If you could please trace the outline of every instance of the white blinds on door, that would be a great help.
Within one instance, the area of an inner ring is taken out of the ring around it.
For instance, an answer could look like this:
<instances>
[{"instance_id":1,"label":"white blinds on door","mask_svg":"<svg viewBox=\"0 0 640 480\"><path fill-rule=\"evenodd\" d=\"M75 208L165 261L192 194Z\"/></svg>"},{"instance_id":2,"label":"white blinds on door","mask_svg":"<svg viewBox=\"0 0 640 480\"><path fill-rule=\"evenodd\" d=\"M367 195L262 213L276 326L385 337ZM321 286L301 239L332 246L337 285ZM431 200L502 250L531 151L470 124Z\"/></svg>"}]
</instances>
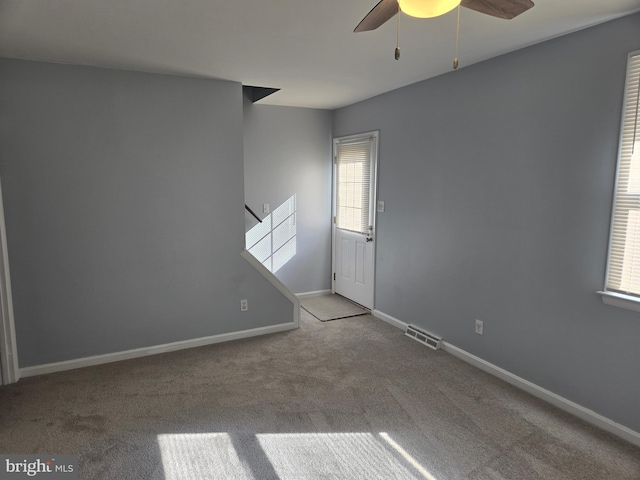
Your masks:
<instances>
[{"instance_id":1,"label":"white blinds on door","mask_svg":"<svg viewBox=\"0 0 640 480\"><path fill-rule=\"evenodd\" d=\"M368 232L370 224L370 199L371 156L372 150L372 139L366 139L356 142L338 143L336 154L336 227L343 229L365 234Z\"/></svg>"},{"instance_id":2,"label":"white blinds on door","mask_svg":"<svg viewBox=\"0 0 640 480\"><path fill-rule=\"evenodd\" d=\"M629 58L622 127L615 200L613 215L608 268L607 289L633 295L640 296L640 104L639 100L640 90L640 52L634 52Z\"/></svg>"}]
</instances>

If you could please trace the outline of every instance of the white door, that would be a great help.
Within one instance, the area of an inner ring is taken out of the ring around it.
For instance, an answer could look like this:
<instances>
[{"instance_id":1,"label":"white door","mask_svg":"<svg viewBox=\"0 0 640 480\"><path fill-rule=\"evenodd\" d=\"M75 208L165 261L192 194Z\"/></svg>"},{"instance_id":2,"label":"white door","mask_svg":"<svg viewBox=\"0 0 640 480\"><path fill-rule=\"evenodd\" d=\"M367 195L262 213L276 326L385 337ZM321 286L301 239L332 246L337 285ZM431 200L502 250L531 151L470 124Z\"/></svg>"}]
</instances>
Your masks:
<instances>
[{"instance_id":1,"label":"white door","mask_svg":"<svg viewBox=\"0 0 640 480\"><path fill-rule=\"evenodd\" d=\"M375 211L376 183L375 178L377 159L378 131L361 135L339 138L334 140L334 180L333 291L369 309L374 308L375 224Z\"/></svg>"}]
</instances>

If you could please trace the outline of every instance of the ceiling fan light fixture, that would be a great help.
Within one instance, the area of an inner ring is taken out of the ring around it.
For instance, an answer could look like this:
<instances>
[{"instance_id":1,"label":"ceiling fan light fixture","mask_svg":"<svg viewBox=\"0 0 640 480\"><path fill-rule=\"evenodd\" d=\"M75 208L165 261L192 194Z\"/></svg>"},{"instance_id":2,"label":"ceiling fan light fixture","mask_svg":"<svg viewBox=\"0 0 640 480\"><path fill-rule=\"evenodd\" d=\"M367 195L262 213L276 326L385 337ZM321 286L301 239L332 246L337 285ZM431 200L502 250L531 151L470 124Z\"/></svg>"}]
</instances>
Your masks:
<instances>
[{"instance_id":1,"label":"ceiling fan light fixture","mask_svg":"<svg viewBox=\"0 0 640 480\"><path fill-rule=\"evenodd\" d=\"M461 2L461 0L398 0L401 11L408 15L419 18L433 18L444 14L456 8Z\"/></svg>"}]
</instances>

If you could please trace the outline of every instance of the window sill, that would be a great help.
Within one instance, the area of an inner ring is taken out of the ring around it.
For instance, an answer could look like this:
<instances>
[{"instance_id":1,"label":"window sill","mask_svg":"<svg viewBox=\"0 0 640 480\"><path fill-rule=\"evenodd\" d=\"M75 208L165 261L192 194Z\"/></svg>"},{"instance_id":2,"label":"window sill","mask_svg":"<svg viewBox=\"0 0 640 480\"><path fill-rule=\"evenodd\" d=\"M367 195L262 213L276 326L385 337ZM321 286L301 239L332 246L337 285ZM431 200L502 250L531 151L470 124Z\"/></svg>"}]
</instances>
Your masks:
<instances>
[{"instance_id":1,"label":"window sill","mask_svg":"<svg viewBox=\"0 0 640 480\"><path fill-rule=\"evenodd\" d=\"M603 291L597 291L596 293L600 294L602 298L604 304L638 312L640 312L640 298L638 297L626 295L618 293Z\"/></svg>"}]
</instances>

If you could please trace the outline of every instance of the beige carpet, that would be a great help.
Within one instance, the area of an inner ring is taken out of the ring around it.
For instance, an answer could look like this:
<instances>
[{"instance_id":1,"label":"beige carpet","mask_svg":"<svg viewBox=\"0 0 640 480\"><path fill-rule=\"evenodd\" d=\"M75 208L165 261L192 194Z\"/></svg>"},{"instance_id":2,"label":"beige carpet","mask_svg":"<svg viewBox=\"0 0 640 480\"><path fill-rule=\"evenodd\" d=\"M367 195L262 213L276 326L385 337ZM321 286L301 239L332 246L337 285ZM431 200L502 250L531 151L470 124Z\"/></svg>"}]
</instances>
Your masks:
<instances>
[{"instance_id":1,"label":"beige carpet","mask_svg":"<svg viewBox=\"0 0 640 480\"><path fill-rule=\"evenodd\" d=\"M301 307L322 322L326 321L371 314L369 311L339 295L334 294L324 296L307 298L301 301Z\"/></svg>"},{"instance_id":2,"label":"beige carpet","mask_svg":"<svg viewBox=\"0 0 640 480\"><path fill-rule=\"evenodd\" d=\"M81 479L200 480L434 479L439 480L640 480L640 450L442 352L432 350L407 337L402 332L370 316L321 323L302 310L301 328L293 331L22 380L15 385L0 387L0 453L79 453Z\"/></svg>"}]
</instances>

